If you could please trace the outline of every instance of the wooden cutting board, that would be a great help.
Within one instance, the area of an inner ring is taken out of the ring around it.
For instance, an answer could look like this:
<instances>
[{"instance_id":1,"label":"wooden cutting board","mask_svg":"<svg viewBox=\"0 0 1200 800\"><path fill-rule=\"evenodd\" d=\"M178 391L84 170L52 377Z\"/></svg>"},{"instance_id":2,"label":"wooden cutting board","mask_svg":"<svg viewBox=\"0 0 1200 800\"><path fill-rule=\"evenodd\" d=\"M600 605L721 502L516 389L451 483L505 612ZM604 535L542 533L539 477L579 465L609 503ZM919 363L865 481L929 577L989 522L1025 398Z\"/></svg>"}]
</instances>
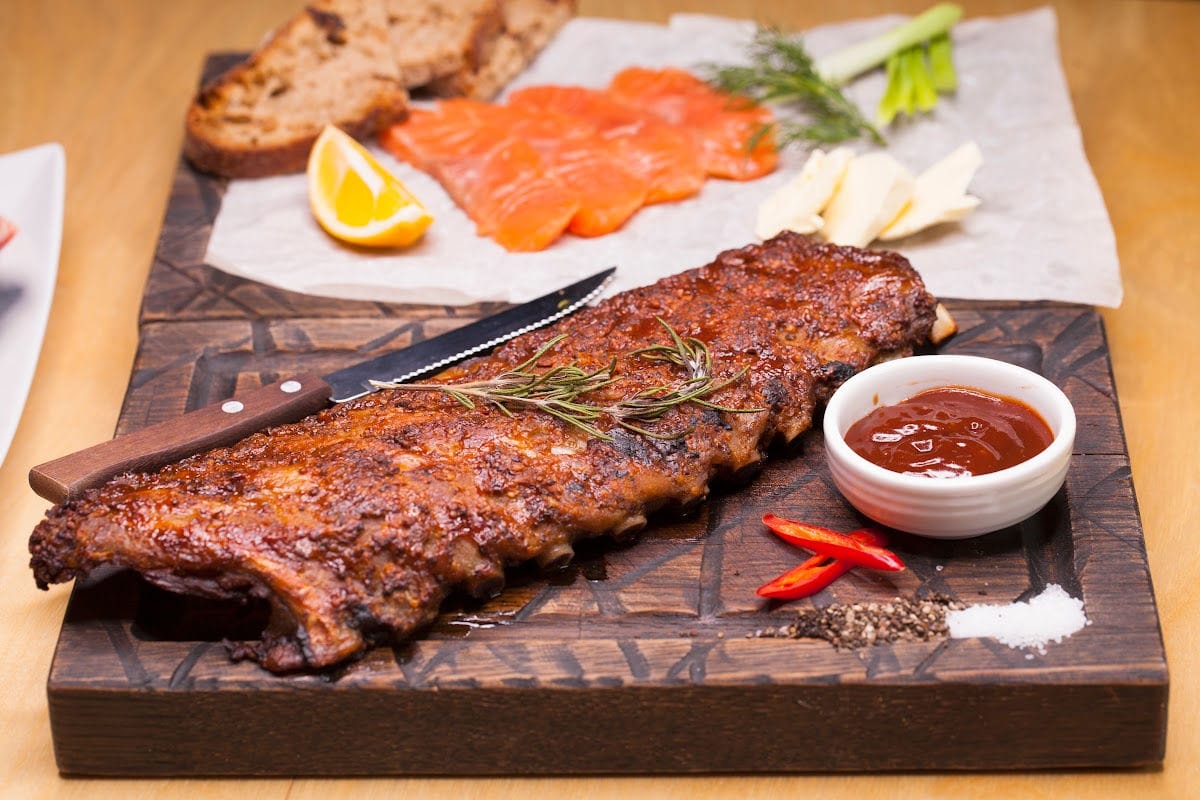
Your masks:
<instances>
[{"instance_id":1,"label":"wooden cutting board","mask_svg":"<svg viewBox=\"0 0 1200 800\"><path fill-rule=\"evenodd\" d=\"M949 302L962 330L941 350L1007 359L1045 374L1066 391L1078 412L1079 432L1067 485L1042 513L1022 525L963 542L939 542L897 534L892 541L910 568L895 577L852 573L812 600L784 605L759 601L754 587L798 562L799 555L766 532L758 519L766 510L847 530L863 522L834 489L823 461L820 431L809 433L798 451L779 453L752 485L723 491L688 518L657 518L636 544L586 543L568 571L548 578L527 567L511 572L507 591L489 603L454 599L430 628L406 644L379 648L334 672L280 676L228 659L224 639L257 638L263 608L175 597L126 572L96 576L75 586L50 672L48 694L56 758L63 773L102 775L302 775L636 773L1127 767L1158 763L1164 755L1168 683L1165 657L1102 322L1093 308L1075 305ZM130 431L293 372L325 372L444 331L502 307L493 303L462 307L393 305L302 296L233 277L203 264L203 254L225 185L180 163L139 320L141 342L117 432ZM793 622L799 607L945 593L969 603L1006 603L1031 597L1053 582L1084 601L1090 626L1040 653L981 639L904 642L840 651L822 640L753 637L753 633Z\"/></svg>"}]
</instances>

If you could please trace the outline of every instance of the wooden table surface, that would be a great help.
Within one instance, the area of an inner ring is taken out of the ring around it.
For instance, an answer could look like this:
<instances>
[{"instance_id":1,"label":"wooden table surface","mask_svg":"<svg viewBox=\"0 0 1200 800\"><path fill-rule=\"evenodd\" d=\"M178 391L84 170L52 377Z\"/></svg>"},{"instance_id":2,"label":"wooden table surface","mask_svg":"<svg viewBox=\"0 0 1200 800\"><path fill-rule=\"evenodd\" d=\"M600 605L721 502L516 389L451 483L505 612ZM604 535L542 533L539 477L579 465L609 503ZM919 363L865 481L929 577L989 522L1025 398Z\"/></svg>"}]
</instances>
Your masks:
<instances>
[{"instance_id":1,"label":"wooden table surface","mask_svg":"<svg viewBox=\"0 0 1200 800\"><path fill-rule=\"evenodd\" d=\"M1031 774L530 779L173 781L64 780L55 771L44 684L68 590L36 591L27 564L26 538L47 506L25 483L29 466L108 437L118 415L134 353L138 307L181 144L181 119L206 52L251 47L265 31L296 9L297 0L80 3L67 0L7 0L0 15L0 153L58 140L67 150L67 183L64 234L54 306L28 404L0 476L0 725L0 795L7 797L231 797L299 798L411 796L456 798L549 795L562 798L647 795L683 798L816 796L821 797L1185 797L1200 790L1200 571L1189 536L1200 515L1200 473L1193 462L1200 435L1200 314L1200 113L1199 4L1188 2L1059 2L1060 48L1086 149L1114 224L1125 286L1123 307L1104 312L1173 682L1166 761L1161 769L1133 772L1070 772ZM892 10L920 11L928 2L777 3L729 0L698 2L583 0L581 14L660 20L682 9L761 19L795 29ZM968 16L1006 13L1036 6L1037 2L965 2Z\"/></svg>"}]
</instances>

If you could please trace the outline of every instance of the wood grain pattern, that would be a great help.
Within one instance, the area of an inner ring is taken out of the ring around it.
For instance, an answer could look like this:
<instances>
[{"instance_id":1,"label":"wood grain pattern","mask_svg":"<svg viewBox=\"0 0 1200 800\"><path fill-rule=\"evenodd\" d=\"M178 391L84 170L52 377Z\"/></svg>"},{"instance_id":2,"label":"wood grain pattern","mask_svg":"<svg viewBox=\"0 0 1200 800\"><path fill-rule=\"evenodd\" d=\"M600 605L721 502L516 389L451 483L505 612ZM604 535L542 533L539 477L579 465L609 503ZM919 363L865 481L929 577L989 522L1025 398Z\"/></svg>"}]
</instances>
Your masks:
<instances>
[{"instance_id":1,"label":"wood grain pattern","mask_svg":"<svg viewBox=\"0 0 1200 800\"><path fill-rule=\"evenodd\" d=\"M124 573L99 577L75 588L49 679L50 714L59 768L70 774L488 774L1032 768L1157 764L1165 748L1167 673L1102 323L1093 308L1060 304L948 303L961 331L943 350L1005 359L1045 374L1069 395L1080 419L1075 458L1066 489L1034 519L981 539L940 543L897 534L892 541L910 568L895 577L853 573L806 604L879 600L938 592L972 602L1008 602L1033 596L1053 582L1085 601L1092 625L1040 655L977 639L887 644L841 652L822 641L755 638L753 632L788 624L797 606L761 601L753 589L798 561L797 553L765 532L758 520L766 510L847 530L863 522L835 491L824 463L819 430L808 434L800 451L779 455L750 486L725 492L686 519L657 518L637 545L587 542L568 571L549 578L518 568L502 596L483 603L456 598L423 634L325 674L271 675L250 662L231 663L222 639L255 638L265 620L262 607L175 597ZM330 300L331 314L319 314L321 300L242 285L193 260L215 212L216 182L181 164L144 302L141 341L119 430L130 432L298 371L327 372L465 322L428 309ZM294 731L287 748L254 749L248 743L280 729ZM328 727L356 730L353 747L330 747ZM204 288L180 304L176 285L182 273ZM657 743L654 748L628 746L627 730ZM935 745L950 738L968 746L948 750ZM503 742L487 735L503 720Z\"/></svg>"}]
</instances>

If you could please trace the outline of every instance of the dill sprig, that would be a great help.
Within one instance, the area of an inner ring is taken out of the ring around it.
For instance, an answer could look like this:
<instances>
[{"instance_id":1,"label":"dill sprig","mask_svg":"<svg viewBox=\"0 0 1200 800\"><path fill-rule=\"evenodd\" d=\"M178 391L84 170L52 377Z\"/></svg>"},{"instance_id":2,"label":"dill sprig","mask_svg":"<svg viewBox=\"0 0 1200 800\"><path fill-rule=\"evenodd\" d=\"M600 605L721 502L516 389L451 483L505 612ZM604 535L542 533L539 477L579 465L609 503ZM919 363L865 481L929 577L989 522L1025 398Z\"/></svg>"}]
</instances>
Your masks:
<instances>
[{"instance_id":1,"label":"dill sprig","mask_svg":"<svg viewBox=\"0 0 1200 800\"><path fill-rule=\"evenodd\" d=\"M888 88L880 102L875 123L883 128L899 113L911 114L933 108L939 92L953 91L957 84L948 32L963 14L961 6L943 2L892 28L815 61L808 54L801 39L787 36L774 29L761 28L749 45L749 66L708 66L709 80L716 88L761 102L791 107L801 115L764 128L753 137L750 150L775 127L780 145L801 141L830 144L866 136L879 144L885 143L877 128L867 121L856 106L843 95L840 88L858 76L885 65L888 72Z\"/></svg>"},{"instance_id":2,"label":"dill sprig","mask_svg":"<svg viewBox=\"0 0 1200 800\"><path fill-rule=\"evenodd\" d=\"M709 82L721 91L747 97L757 102L777 104L798 112L799 116L784 118L758 132L750 146L754 146L773 127L780 147L797 141L831 144L865 136L882 145L884 141L878 130L866 119L856 105L845 97L837 85L823 77L799 38L792 38L773 28L760 28L749 47L749 65L709 65L706 69Z\"/></svg>"},{"instance_id":3,"label":"dill sprig","mask_svg":"<svg viewBox=\"0 0 1200 800\"><path fill-rule=\"evenodd\" d=\"M594 437L610 441L614 438L598 427L599 419L607 415L623 428L652 438L673 439L685 435L688 430L665 433L649 429L671 409L690 402L711 409L734 413L749 413L766 410L761 408L739 409L713 403L706 398L743 377L749 367L724 380L718 381L713 377L711 352L705 343L693 337L682 338L666 321L658 319L669 334L670 343L654 345L628 353L632 357L669 363L686 370L687 376L680 382L648 388L606 405L588 402L583 396L617 382L615 355L604 367L589 371L582 368L575 362L544 368L538 366L547 353L567 337L561 335L550 339L523 363L492 378L453 384L372 382L377 387L416 391L433 391L445 393L470 410L479 401L489 403L508 416L513 416L514 407L531 407L554 416Z\"/></svg>"}]
</instances>

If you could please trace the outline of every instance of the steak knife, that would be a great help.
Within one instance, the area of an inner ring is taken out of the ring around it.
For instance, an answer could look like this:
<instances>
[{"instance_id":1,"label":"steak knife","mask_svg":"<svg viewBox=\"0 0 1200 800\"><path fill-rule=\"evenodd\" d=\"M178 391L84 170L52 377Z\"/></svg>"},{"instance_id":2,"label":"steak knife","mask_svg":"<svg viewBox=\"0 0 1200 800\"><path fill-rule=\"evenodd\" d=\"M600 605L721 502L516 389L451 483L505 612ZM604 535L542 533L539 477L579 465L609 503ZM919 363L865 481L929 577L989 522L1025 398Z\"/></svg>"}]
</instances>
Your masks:
<instances>
[{"instance_id":1,"label":"steak knife","mask_svg":"<svg viewBox=\"0 0 1200 800\"><path fill-rule=\"evenodd\" d=\"M56 503L75 497L125 471L149 471L198 452L232 443L266 427L295 421L333 403L346 402L376 390L371 381L408 381L494 347L517 336L566 317L597 297L616 268L612 267L556 291L433 338L325 375L296 375L93 446L31 468L28 482L37 494Z\"/></svg>"}]
</instances>

